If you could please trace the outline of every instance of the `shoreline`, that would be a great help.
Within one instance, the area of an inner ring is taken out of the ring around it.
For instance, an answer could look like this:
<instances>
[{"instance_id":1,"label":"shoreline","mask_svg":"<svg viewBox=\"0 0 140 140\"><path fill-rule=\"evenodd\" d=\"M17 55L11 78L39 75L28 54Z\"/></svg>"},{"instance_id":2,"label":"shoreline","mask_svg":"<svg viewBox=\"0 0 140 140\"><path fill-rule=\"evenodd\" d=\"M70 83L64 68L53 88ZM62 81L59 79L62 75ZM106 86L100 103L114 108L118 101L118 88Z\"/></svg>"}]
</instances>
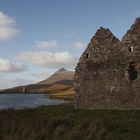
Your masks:
<instances>
[{"instance_id":1,"label":"shoreline","mask_svg":"<svg viewBox=\"0 0 140 140\"><path fill-rule=\"evenodd\" d=\"M54 93L56 92L50 93L42 93L44 92L40 93L42 92L38 93L21 93L15 92L17 93L9 92L2 92L4 93L0 92L0 96L2 94L43 94L49 96L47 97L51 99L55 99L59 100L60 98L60 100L69 101L73 101L75 97L75 92L69 92L71 93L67 92L58 92Z\"/></svg>"}]
</instances>

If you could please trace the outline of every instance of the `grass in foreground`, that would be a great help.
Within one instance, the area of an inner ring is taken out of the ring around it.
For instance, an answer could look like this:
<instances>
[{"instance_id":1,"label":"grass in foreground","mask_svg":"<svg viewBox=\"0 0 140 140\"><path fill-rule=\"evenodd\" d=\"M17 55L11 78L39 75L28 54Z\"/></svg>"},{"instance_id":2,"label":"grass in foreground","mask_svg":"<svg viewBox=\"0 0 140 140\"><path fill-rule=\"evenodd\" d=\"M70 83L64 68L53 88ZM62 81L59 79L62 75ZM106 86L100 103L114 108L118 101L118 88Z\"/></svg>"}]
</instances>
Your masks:
<instances>
[{"instance_id":1,"label":"grass in foreground","mask_svg":"<svg viewBox=\"0 0 140 140\"><path fill-rule=\"evenodd\" d=\"M0 140L140 140L140 111L134 111L100 110L95 110L91 111L85 110L75 110L72 105L67 104L65 105L52 106L44 107L40 107L36 109L20 110L6 110L0 111Z\"/></svg>"}]
</instances>

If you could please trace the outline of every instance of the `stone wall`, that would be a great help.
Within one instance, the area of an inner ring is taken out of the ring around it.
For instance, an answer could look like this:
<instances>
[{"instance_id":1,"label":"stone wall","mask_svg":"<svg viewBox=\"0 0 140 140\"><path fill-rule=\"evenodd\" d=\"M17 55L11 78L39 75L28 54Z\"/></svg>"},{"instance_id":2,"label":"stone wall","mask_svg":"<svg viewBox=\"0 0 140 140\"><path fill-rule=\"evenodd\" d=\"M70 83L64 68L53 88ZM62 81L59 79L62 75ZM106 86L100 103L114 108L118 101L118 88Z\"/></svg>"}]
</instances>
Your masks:
<instances>
[{"instance_id":1,"label":"stone wall","mask_svg":"<svg viewBox=\"0 0 140 140\"><path fill-rule=\"evenodd\" d=\"M86 49L82 55L75 69L75 88L77 93L76 100L76 107L80 108L97 109L140 109L140 18L138 18L132 26L127 32L121 42L111 33L109 29L105 29L102 27L98 30L95 35L91 40Z\"/></svg>"}]
</instances>

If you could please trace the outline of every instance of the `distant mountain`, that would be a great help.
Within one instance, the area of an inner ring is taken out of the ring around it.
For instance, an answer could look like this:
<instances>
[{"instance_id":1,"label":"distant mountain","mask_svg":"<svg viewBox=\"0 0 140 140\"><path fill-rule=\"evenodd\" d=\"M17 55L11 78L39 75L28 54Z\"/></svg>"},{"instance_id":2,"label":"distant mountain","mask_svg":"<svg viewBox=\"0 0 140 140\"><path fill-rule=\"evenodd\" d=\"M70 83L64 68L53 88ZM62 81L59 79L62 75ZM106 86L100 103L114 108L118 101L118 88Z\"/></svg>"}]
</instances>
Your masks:
<instances>
[{"instance_id":1,"label":"distant mountain","mask_svg":"<svg viewBox=\"0 0 140 140\"><path fill-rule=\"evenodd\" d=\"M45 85L43 84L48 85L56 83L59 84L57 83L72 85L73 83L74 76L74 72L72 71L68 71L64 68L62 68L57 71L51 76L47 79L39 82L39 83L36 84L41 85Z\"/></svg>"},{"instance_id":2,"label":"distant mountain","mask_svg":"<svg viewBox=\"0 0 140 140\"><path fill-rule=\"evenodd\" d=\"M68 70L64 68L62 68L60 69L59 70L54 73L57 73L66 72Z\"/></svg>"},{"instance_id":3,"label":"distant mountain","mask_svg":"<svg viewBox=\"0 0 140 140\"><path fill-rule=\"evenodd\" d=\"M69 71L64 68L62 68L57 71L51 76L49 78L39 82L35 84L33 84L22 86L14 87L9 89L1 90L0 93L38 93L55 94L60 93L73 92L74 90L73 86L74 80L74 71Z\"/></svg>"}]
</instances>

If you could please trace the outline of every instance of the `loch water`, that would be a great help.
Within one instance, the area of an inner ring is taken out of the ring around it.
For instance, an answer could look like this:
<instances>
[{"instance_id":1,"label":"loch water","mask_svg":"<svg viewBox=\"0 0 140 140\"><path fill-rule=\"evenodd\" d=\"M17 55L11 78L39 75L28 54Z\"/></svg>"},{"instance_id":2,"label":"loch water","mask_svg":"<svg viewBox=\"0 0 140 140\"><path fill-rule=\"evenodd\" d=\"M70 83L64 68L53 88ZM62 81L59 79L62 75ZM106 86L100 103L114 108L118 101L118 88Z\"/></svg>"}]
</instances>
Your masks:
<instances>
[{"instance_id":1,"label":"loch water","mask_svg":"<svg viewBox=\"0 0 140 140\"><path fill-rule=\"evenodd\" d=\"M39 106L57 105L68 102L63 100L49 99L47 95L43 94L0 94L0 109L20 109L31 108L35 108Z\"/></svg>"}]
</instances>

